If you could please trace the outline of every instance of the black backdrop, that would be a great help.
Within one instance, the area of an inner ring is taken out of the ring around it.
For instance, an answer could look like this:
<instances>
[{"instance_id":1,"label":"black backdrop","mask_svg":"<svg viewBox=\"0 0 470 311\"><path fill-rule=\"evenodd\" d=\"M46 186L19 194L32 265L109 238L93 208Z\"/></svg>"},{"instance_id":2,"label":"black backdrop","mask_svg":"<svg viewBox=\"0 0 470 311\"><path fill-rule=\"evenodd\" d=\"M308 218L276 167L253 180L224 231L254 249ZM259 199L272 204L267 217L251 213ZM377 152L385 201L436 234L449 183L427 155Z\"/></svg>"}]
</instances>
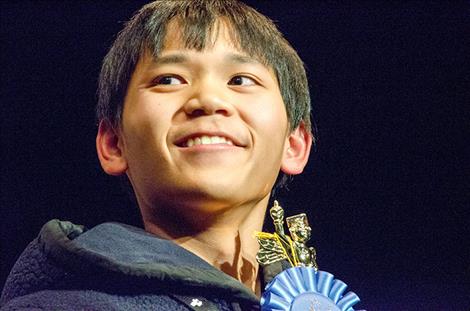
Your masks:
<instances>
[{"instance_id":1,"label":"black backdrop","mask_svg":"<svg viewBox=\"0 0 470 311\"><path fill-rule=\"evenodd\" d=\"M311 85L313 113L318 129L318 141L305 174L294 179L289 191L277 195L289 215L307 209L313 228L312 244L317 248L320 268L332 272L347 283L363 300L362 307L372 310L466 310L470 307L469 202L467 147L468 140L469 68L469 5L464 2L358 2L351 4L332 2L247 1L274 20L305 61ZM1 135L2 139L1 184L1 285L18 255L46 221L52 218L65 219L90 226L106 221L118 221L139 225L139 215L115 179L101 173L94 149L95 123L94 119L95 89L101 60L122 24L143 2L93 1L1 1Z\"/></svg>"}]
</instances>

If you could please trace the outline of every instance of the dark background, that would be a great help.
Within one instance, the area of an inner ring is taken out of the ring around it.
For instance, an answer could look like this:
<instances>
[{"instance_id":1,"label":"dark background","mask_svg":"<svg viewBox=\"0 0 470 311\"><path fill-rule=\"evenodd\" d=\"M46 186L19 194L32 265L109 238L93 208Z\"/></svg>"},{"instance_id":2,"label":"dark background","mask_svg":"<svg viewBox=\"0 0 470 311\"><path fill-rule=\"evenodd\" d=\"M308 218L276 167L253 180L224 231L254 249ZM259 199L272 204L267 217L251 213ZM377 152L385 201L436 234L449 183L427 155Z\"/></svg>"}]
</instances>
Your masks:
<instances>
[{"instance_id":1,"label":"dark background","mask_svg":"<svg viewBox=\"0 0 470 311\"><path fill-rule=\"evenodd\" d=\"M469 168L467 146L469 139L469 7L468 2L386 2L360 1L350 5L343 2L247 1L274 20L306 63L311 86L313 113L318 129L318 141L305 174L295 178L288 191L277 196L289 215L307 209L313 229L312 243L317 249L320 268L345 281L363 300L361 307L371 310L470 310L469 185ZM101 60L122 25L144 2L94 1L1 1L1 285L24 247L36 236L42 225L51 218L65 219L90 226L106 221L118 221L139 225L139 215L116 180L102 173L95 152L94 141L96 126L94 118L95 92Z\"/></svg>"}]
</instances>

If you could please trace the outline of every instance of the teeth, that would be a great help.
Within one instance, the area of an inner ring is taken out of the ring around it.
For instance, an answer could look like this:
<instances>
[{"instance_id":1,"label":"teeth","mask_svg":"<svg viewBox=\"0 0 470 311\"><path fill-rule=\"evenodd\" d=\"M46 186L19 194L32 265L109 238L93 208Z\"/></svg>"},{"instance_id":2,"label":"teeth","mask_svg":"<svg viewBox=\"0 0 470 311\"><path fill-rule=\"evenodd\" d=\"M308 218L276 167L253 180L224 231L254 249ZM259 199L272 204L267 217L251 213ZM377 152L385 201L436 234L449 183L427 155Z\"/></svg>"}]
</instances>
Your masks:
<instances>
[{"instance_id":1,"label":"teeth","mask_svg":"<svg viewBox=\"0 0 470 311\"><path fill-rule=\"evenodd\" d=\"M207 136L202 136L201 138L201 142L203 145L206 144L211 144L211 138Z\"/></svg>"},{"instance_id":2,"label":"teeth","mask_svg":"<svg viewBox=\"0 0 470 311\"><path fill-rule=\"evenodd\" d=\"M193 138L188 139L185 146L189 147L197 145L222 144L234 145L233 144L233 142L229 140L224 137L216 136L210 136L204 135L204 136Z\"/></svg>"}]
</instances>

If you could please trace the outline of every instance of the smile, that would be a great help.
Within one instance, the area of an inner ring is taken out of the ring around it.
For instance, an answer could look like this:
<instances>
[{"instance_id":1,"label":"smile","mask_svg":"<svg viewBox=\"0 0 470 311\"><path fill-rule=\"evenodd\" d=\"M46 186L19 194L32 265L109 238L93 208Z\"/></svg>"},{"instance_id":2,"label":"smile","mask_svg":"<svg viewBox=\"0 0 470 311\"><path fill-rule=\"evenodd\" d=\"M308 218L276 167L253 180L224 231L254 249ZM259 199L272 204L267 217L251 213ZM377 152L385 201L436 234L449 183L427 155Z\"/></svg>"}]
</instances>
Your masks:
<instances>
[{"instance_id":1,"label":"smile","mask_svg":"<svg viewBox=\"0 0 470 311\"><path fill-rule=\"evenodd\" d=\"M217 144L234 145L234 143L229 139L225 137L219 136L210 136L204 135L202 136L189 138L185 143L184 141L183 146L188 147L190 147L200 145L212 145Z\"/></svg>"}]
</instances>

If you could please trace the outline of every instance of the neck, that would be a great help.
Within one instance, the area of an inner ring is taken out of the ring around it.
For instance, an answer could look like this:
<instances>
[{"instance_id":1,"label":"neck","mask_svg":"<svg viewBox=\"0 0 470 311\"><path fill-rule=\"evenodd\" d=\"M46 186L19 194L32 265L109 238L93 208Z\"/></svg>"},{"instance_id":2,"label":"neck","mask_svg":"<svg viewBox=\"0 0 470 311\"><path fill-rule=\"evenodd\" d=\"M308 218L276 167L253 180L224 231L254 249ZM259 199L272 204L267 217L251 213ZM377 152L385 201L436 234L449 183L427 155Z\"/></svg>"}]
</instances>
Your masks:
<instances>
[{"instance_id":1,"label":"neck","mask_svg":"<svg viewBox=\"0 0 470 311\"><path fill-rule=\"evenodd\" d=\"M261 231L268 202L270 196L266 197L258 201L233 207L221 208L218 213L203 212L199 209L189 208L176 208L164 210L184 210L184 214L163 212L143 213L144 223L146 231L172 241L195 254L215 267L238 280L253 291L258 292L258 282L257 278L259 266L256 260L256 254L260 248L254 236L254 231Z\"/></svg>"}]
</instances>

